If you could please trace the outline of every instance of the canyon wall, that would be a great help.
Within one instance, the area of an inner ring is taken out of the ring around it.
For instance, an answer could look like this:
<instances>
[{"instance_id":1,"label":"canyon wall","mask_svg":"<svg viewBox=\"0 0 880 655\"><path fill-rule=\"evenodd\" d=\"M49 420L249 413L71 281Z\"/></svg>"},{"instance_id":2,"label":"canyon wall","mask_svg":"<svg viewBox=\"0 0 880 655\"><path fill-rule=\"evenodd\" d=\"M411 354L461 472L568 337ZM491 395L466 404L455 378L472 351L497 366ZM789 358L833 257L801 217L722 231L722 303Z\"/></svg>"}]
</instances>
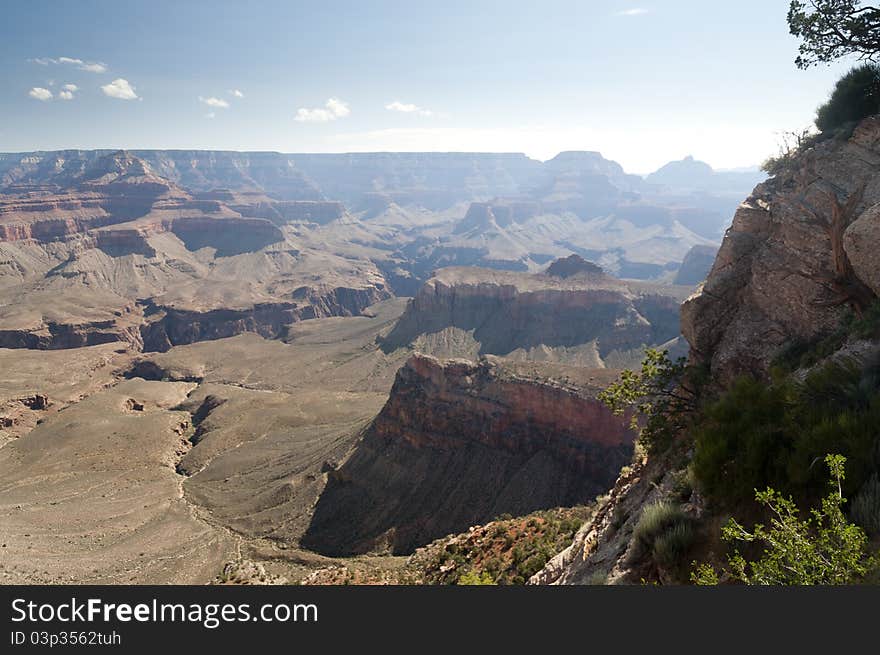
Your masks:
<instances>
[{"instance_id":1,"label":"canyon wall","mask_svg":"<svg viewBox=\"0 0 880 655\"><path fill-rule=\"evenodd\" d=\"M411 301L399 322L382 343L387 350L413 343L421 336L440 333L451 328L470 333L478 345L479 354L507 355L519 349L551 348L577 348L593 343L600 359L615 351L626 351L663 343L678 336L678 308L680 297L674 289L633 291L627 284L603 274L598 267L576 256L551 264L546 274L529 274L473 268L449 268L436 272Z\"/></svg>"},{"instance_id":2,"label":"canyon wall","mask_svg":"<svg viewBox=\"0 0 880 655\"><path fill-rule=\"evenodd\" d=\"M295 302L256 303L250 307L238 309L226 308L198 311L161 306L150 303L147 308L148 320L141 328L141 332L144 351L165 352L173 346L230 337L247 332L257 333L266 338L273 339L285 336L288 326L303 320L336 316L356 316L369 306L392 296L384 287L365 286L361 288L350 288L342 287L330 289L302 288L301 293L295 294L299 300Z\"/></svg>"},{"instance_id":3,"label":"canyon wall","mask_svg":"<svg viewBox=\"0 0 880 655\"><path fill-rule=\"evenodd\" d=\"M398 373L388 401L344 465L329 467L327 485L302 544L325 554L340 555L386 549L402 554L448 533L457 532L506 512L519 516L537 509L586 503L607 489L631 454L633 438L626 419L615 416L595 398L595 392L615 376L593 371L593 382L579 386L521 376L493 358L474 363L462 360L443 361L415 354Z\"/></svg>"}]
</instances>

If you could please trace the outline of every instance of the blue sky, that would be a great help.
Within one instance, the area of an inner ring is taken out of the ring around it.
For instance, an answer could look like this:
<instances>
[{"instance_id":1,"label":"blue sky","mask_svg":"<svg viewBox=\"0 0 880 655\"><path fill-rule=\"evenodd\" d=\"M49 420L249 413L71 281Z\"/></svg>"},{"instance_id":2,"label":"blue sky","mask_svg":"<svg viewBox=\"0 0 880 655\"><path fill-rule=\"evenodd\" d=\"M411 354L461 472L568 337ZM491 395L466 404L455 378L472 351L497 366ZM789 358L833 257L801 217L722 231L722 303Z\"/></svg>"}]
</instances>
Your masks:
<instances>
[{"instance_id":1,"label":"blue sky","mask_svg":"<svg viewBox=\"0 0 880 655\"><path fill-rule=\"evenodd\" d=\"M520 1L342 2L154 0L147 2L9 0L3 4L0 55L4 83L0 89L0 151L71 148L191 148L311 152L447 150L522 152L544 160L563 150L598 150L633 172L649 172L665 162L691 154L721 168L754 165L776 150L780 132L806 127L836 79L852 62L800 71L793 64L797 46L785 23L788 0L693 1L689 0Z\"/></svg>"}]
</instances>

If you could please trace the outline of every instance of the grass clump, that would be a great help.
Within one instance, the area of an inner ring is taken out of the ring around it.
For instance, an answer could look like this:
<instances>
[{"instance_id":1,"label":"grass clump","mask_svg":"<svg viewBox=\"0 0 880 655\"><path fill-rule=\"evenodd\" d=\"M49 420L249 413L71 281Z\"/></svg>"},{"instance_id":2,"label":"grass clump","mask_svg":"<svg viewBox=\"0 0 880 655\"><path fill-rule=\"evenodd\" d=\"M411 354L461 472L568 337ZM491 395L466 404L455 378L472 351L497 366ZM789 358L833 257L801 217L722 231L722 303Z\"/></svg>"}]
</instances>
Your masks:
<instances>
[{"instance_id":1,"label":"grass clump","mask_svg":"<svg viewBox=\"0 0 880 655\"><path fill-rule=\"evenodd\" d=\"M679 505L667 502L658 502L644 508L633 533L634 546L630 556L630 563L635 563L648 555L655 564L667 571L674 573L680 571L687 560L687 556L695 540L694 520Z\"/></svg>"},{"instance_id":2,"label":"grass clump","mask_svg":"<svg viewBox=\"0 0 880 655\"><path fill-rule=\"evenodd\" d=\"M685 521L673 525L657 536L653 544L652 555L655 562L666 570L674 570L684 564L695 539L695 531L692 521Z\"/></svg>"}]
</instances>

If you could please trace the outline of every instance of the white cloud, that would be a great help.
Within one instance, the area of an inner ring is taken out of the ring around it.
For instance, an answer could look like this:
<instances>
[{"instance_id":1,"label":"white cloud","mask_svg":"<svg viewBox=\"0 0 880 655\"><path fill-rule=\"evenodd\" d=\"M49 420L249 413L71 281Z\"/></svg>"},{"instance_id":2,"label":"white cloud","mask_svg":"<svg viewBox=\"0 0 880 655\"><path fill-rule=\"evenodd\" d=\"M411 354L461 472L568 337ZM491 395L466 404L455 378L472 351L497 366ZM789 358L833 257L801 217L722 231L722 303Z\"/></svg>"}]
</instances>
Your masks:
<instances>
[{"instance_id":1,"label":"white cloud","mask_svg":"<svg viewBox=\"0 0 880 655\"><path fill-rule=\"evenodd\" d=\"M228 101L215 97L205 97L199 96L199 101L211 107L216 108L228 108L229 106Z\"/></svg>"},{"instance_id":2,"label":"white cloud","mask_svg":"<svg viewBox=\"0 0 880 655\"><path fill-rule=\"evenodd\" d=\"M336 98L329 98L325 104L325 108L299 108L294 120L301 122L327 122L350 115L350 109L346 103Z\"/></svg>"},{"instance_id":3,"label":"white cloud","mask_svg":"<svg viewBox=\"0 0 880 655\"><path fill-rule=\"evenodd\" d=\"M644 8L632 8L616 12L616 16L636 16L645 14L650 12L649 10Z\"/></svg>"},{"instance_id":4,"label":"white cloud","mask_svg":"<svg viewBox=\"0 0 880 655\"><path fill-rule=\"evenodd\" d=\"M45 66L52 64L61 64L72 65L83 71L95 73L103 73L107 71L107 65L100 62L89 62L78 58L64 57L53 58L44 57L31 59L29 61Z\"/></svg>"},{"instance_id":5,"label":"white cloud","mask_svg":"<svg viewBox=\"0 0 880 655\"><path fill-rule=\"evenodd\" d=\"M118 78L100 88L106 96L123 100L128 100L139 99L135 90L128 81L122 78Z\"/></svg>"},{"instance_id":6,"label":"white cloud","mask_svg":"<svg viewBox=\"0 0 880 655\"><path fill-rule=\"evenodd\" d=\"M244 94L240 90L236 89L233 89L229 91L230 92L228 93L237 98L243 98Z\"/></svg>"},{"instance_id":7,"label":"white cloud","mask_svg":"<svg viewBox=\"0 0 880 655\"><path fill-rule=\"evenodd\" d=\"M429 117L433 115L432 111L420 107L414 104L408 103L402 103L396 100L384 106L387 110L405 113L416 113L419 115Z\"/></svg>"},{"instance_id":8,"label":"white cloud","mask_svg":"<svg viewBox=\"0 0 880 655\"><path fill-rule=\"evenodd\" d=\"M78 86L74 84L68 83L63 86L63 89L67 91L74 92L78 91Z\"/></svg>"},{"instance_id":9,"label":"white cloud","mask_svg":"<svg viewBox=\"0 0 880 655\"><path fill-rule=\"evenodd\" d=\"M66 100L71 100L75 97L74 96L73 92L67 90L63 90L58 93L58 95L59 99Z\"/></svg>"},{"instance_id":10,"label":"white cloud","mask_svg":"<svg viewBox=\"0 0 880 655\"><path fill-rule=\"evenodd\" d=\"M350 110L347 104L336 98L329 98L325 106L337 117L344 117L350 115Z\"/></svg>"},{"instance_id":11,"label":"white cloud","mask_svg":"<svg viewBox=\"0 0 880 655\"><path fill-rule=\"evenodd\" d=\"M52 92L48 89L41 87L33 87L28 93L29 96L35 99L42 101L47 101L51 100L53 96Z\"/></svg>"},{"instance_id":12,"label":"white cloud","mask_svg":"<svg viewBox=\"0 0 880 655\"><path fill-rule=\"evenodd\" d=\"M205 114L205 118L212 119L213 119L216 117L216 113L212 111Z\"/></svg>"}]
</instances>

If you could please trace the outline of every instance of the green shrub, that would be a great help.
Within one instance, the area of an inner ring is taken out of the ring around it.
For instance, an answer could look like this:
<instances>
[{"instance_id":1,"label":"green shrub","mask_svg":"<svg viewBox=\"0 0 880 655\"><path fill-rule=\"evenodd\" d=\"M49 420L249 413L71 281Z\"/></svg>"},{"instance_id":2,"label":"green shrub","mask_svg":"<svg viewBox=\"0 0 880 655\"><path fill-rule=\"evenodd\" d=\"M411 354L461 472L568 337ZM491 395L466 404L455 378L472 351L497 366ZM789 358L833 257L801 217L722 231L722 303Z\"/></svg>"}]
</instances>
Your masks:
<instances>
[{"instance_id":1,"label":"green shrub","mask_svg":"<svg viewBox=\"0 0 880 655\"><path fill-rule=\"evenodd\" d=\"M769 529L758 523L750 532L732 518L722 530L722 538L727 542L753 543L764 545L764 551L758 560L748 561L737 551L728 559L727 575L734 580L748 584L781 585L849 584L863 579L877 564L877 556L869 553L867 537L861 528L846 521L842 508L846 500L843 496L844 470L845 458L839 455L827 455L825 460L831 472L830 491L822 501L820 507L812 510L808 518L802 520L792 497L787 498L771 488L755 494L756 500L767 508L771 520ZM710 565L704 564L694 570L690 579L697 584L719 584L719 575Z\"/></svg>"},{"instance_id":2,"label":"green shrub","mask_svg":"<svg viewBox=\"0 0 880 655\"><path fill-rule=\"evenodd\" d=\"M748 377L744 377L735 381L729 390L718 400L707 407L694 430L695 440L695 451L692 465L694 474L700 488L707 497L723 505L735 506L752 501L755 488L784 481L787 457L790 447L786 425L786 391L784 387L769 385Z\"/></svg>"},{"instance_id":3,"label":"green shrub","mask_svg":"<svg viewBox=\"0 0 880 655\"><path fill-rule=\"evenodd\" d=\"M853 499L850 509L850 516L852 520L870 534L875 535L880 535L880 477L875 473L862 487Z\"/></svg>"},{"instance_id":4,"label":"green shrub","mask_svg":"<svg viewBox=\"0 0 880 655\"><path fill-rule=\"evenodd\" d=\"M485 571L480 572L472 571L468 571L460 576L457 582L458 585L492 585L496 584L489 573Z\"/></svg>"},{"instance_id":5,"label":"green shrub","mask_svg":"<svg viewBox=\"0 0 880 655\"><path fill-rule=\"evenodd\" d=\"M855 493L878 466L874 454L879 437L877 427L880 423L880 375L877 364L837 359L811 371L801 383L785 379L768 384L748 377L739 379L714 403L706 407L694 425L695 451L692 466L699 488L713 501L726 508L753 505L754 490L769 485L804 502L812 502L821 495L823 486L820 463L824 453L838 451L850 459L850 470L845 489L847 494Z\"/></svg>"},{"instance_id":6,"label":"green shrub","mask_svg":"<svg viewBox=\"0 0 880 655\"><path fill-rule=\"evenodd\" d=\"M674 472L673 479L672 493L675 497L682 502L686 501L691 497L693 490L693 477L689 468Z\"/></svg>"},{"instance_id":7,"label":"green shrub","mask_svg":"<svg viewBox=\"0 0 880 655\"><path fill-rule=\"evenodd\" d=\"M691 414L697 407L700 382L698 372L687 366L684 357L673 362L669 359L668 351L647 348L639 371L624 370L618 381L610 385L598 395L598 399L617 415L630 417L630 427L639 433L638 446L643 447L647 453L659 453L666 450L680 431L684 428Z\"/></svg>"},{"instance_id":8,"label":"green shrub","mask_svg":"<svg viewBox=\"0 0 880 655\"><path fill-rule=\"evenodd\" d=\"M874 64L868 63L853 68L837 82L829 100L817 110L816 125L821 132L826 133L841 129L846 129L866 117L880 112L880 72Z\"/></svg>"}]
</instances>

